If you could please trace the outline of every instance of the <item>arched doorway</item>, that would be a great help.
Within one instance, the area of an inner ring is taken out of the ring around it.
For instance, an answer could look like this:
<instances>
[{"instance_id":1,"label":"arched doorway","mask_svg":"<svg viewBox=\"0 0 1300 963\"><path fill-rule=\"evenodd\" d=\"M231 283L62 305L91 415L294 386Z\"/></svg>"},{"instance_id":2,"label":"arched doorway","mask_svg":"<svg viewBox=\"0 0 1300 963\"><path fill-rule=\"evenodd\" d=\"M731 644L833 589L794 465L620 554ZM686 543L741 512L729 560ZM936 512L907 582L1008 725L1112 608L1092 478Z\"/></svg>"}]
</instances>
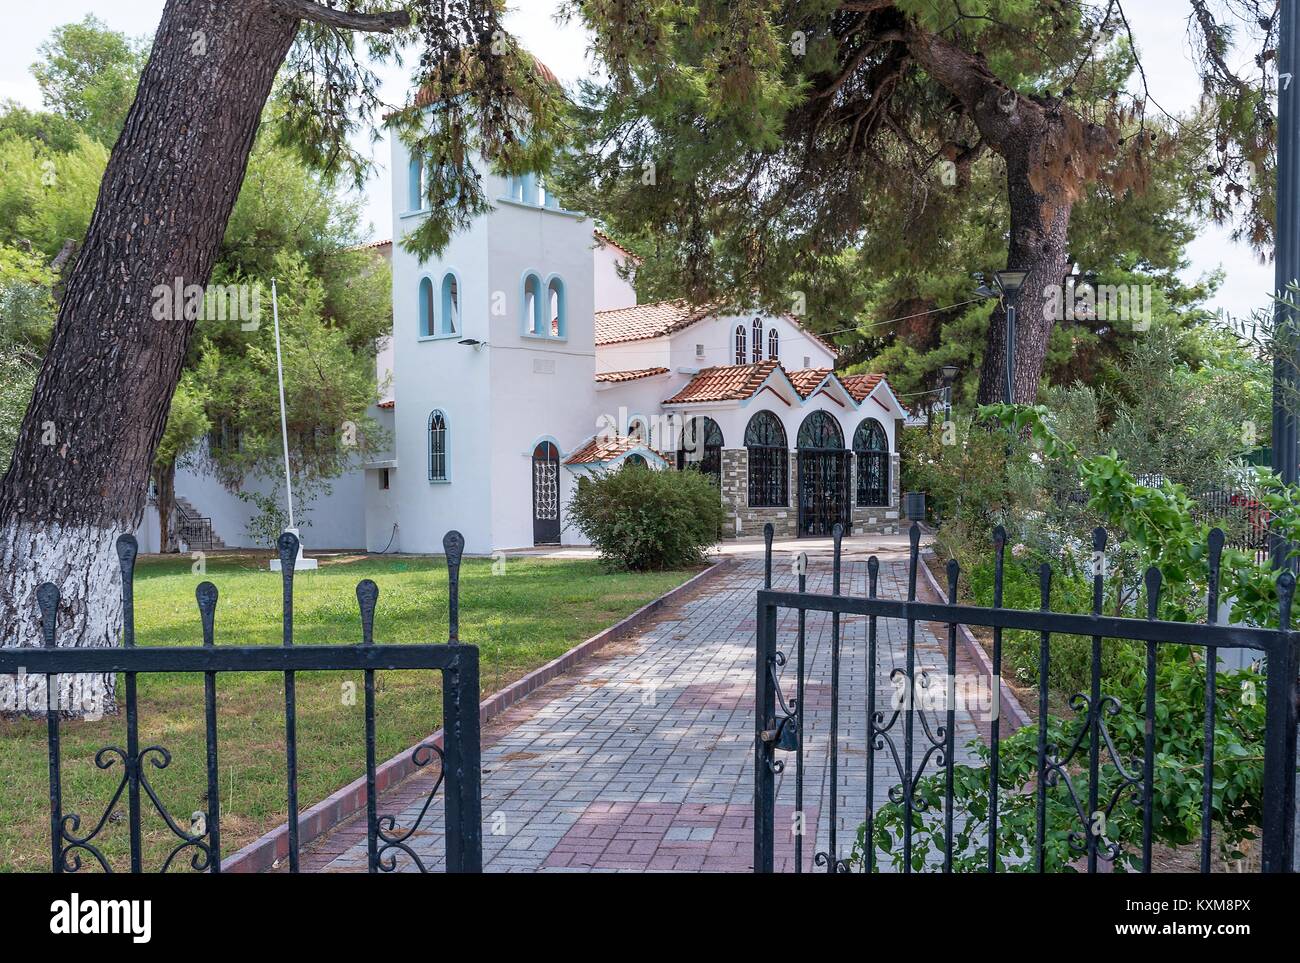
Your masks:
<instances>
[{"instance_id":1,"label":"arched doorway","mask_svg":"<svg viewBox=\"0 0 1300 963\"><path fill-rule=\"evenodd\" d=\"M559 454L555 444L544 440L535 447L532 458L533 531L535 544L558 544L560 539Z\"/></svg>"},{"instance_id":2,"label":"arched doorway","mask_svg":"<svg viewBox=\"0 0 1300 963\"><path fill-rule=\"evenodd\" d=\"M890 455L887 435L883 426L875 418L867 418L860 423L854 433L853 448L857 463L856 505L861 506L887 506L890 502Z\"/></svg>"},{"instance_id":3,"label":"arched doorway","mask_svg":"<svg viewBox=\"0 0 1300 963\"><path fill-rule=\"evenodd\" d=\"M677 468L682 471L688 467L695 468L712 479L716 485L721 486L721 456L724 440L720 426L709 416L692 417L683 427L681 441L677 453Z\"/></svg>"},{"instance_id":4,"label":"arched doorway","mask_svg":"<svg viewBox=\"0 0 1300 963\"><path fill-rule=\"evenodd\" d=\"M850 491L851 453L845 449L843 434L835 418L825 411L814 411L807 416L800 426L797 437L797 454L799 501L799 535L804 536L826 536L831 534L837 521L848 531L851 523L851 502Z\"/></svg>"}]
</instances>

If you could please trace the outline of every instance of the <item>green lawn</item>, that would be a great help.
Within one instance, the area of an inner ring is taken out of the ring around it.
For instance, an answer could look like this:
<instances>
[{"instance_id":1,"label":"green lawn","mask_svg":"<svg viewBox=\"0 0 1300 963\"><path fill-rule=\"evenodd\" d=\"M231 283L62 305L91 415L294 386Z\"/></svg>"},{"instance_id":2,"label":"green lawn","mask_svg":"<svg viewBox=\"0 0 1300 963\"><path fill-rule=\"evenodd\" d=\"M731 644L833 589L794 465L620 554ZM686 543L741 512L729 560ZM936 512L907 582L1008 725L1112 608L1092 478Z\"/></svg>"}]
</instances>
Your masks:
<instances>
[{"instance_id":1,"label":"green lawn","mask_svg":"<svg viewBox=\"0 0 1300 963\"><path fill-rule=\"evenodd\" d=\"M460 638L482 648L481 683L485 694L495 691L684 581L692 571L610 575L597 561L510 559L503 564L484 559L465 559L461 572ZM295 641L299 644L356 644L360 635L355 584L372 577L381 588L374 625L376 643L430 643L447 641L447 575L443 559L351 556L325 561L320 570L295 577ZM139 645L196 645L202 643L194 589L206 577L221 590L216 616L216 645L280 645L280 579L266 570L266 555L211 556L204 576L192 572L189 558L143 558L138 565L136 585L137 636ZM286 819L282 675L224 673L217 679L222 850L226 855ZM304 809L364 773L361 672L297 674L299 801ZM138 678L141 745L162 744L173 754L169 768L149 771L149 780L174 817L187 826L190 812L207 809L202 676L141 674ZM0 870L49 870L49 833L46 728L43 720L0 721ZM65 722L62 727L63 812L80 814L83 834L97 822L120 777L120 764L102 772L92 762L99 747L125 744L124 715L95 722ZM440 726L441 697L437 671L377 672L377 758L382 762ZM143 794L147 870L156 872L174 840ZM124 799L100 838L115 871L125 869L127 830ZM355 703L344 695L355 682Z\"/></svg>"}]
</instances>

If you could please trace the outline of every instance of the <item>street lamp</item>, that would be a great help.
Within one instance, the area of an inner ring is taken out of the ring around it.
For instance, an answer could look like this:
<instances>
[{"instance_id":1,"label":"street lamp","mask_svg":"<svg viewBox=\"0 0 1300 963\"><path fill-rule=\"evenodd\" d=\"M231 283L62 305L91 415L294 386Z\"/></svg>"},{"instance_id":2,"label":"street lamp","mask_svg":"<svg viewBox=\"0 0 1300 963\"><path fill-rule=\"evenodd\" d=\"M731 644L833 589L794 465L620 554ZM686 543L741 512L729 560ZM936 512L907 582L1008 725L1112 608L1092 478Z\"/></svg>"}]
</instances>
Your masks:
<instances>
[{"instance_id":1,"label":"street lamp","mask_svg":"<svg viewBox=\"0 0 1300 963\"><path fill-rule=\"evenodd\" d=\"M1028 275L1028 270L1008 269L995 271L995 278L998 289L1005 298L1006 308L1006 364L1005 403L1014 404L1014 379L1016 302L1023 283Z\"/></svg>"},{"instance_id":2,"label":"street lamp","mask_svg":"<svg viewBox=\"0 0 1300 963\"><path fill-rule=\"evenodd\" d=\"M945 425L951 422L952 392L952 385L959 370L956 365L949 364L942 367L941 371L944 393L945 415L944 421Z\"/></svg>"}]
</instances>

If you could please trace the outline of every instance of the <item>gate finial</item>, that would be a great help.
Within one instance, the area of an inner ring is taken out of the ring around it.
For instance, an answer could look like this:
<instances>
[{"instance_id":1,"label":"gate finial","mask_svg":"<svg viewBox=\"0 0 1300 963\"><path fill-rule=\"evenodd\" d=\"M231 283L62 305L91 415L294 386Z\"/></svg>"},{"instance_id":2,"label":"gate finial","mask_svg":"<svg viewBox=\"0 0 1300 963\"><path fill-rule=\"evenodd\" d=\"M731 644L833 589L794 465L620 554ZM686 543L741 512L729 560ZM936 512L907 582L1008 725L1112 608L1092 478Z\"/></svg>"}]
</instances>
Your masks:
<instances>
[{"instance_id":1,"label":"gate finial","mask_svg":"<svg viewBox=\"0 0 1300 963\"><path fill-rule=\"evenodd\" d=\"M459 574L465 542L462 533L452 529L444 536L443 545L448 569L449 617L449 642L459 642L459 598Z\"/></svg>"}]
</instances>

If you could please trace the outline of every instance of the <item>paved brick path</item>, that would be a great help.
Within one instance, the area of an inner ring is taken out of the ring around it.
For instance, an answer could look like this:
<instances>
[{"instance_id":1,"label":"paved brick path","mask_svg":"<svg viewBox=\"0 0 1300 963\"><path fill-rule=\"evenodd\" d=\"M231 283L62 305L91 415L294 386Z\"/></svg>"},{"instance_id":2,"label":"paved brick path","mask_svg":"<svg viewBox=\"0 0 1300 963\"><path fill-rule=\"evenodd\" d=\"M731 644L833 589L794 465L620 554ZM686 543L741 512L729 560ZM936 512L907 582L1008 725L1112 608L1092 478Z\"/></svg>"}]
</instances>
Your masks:
<instances>
[{"instance_id":1,"label":"paved brick path","mask_svg":"<svg viewBox=\"0 0 1300 963\"><path fill-rule=\"evenodd\" d=\"M638 637L612 646L485 728L483 759L484 866L487 871L672 870L749 871L752 863L752 723L755 593L762 580L762 563L751 559L706 583L699 593L671 607ZM863 817L865 796L866 619L847 618L842 621L838 855L846 858ZM827 810L830 649L830 618L810 613L806 629L805 870L830 843ZM304 858L304 870L361 871L366 865L364 822L358 818L318 844ZM876 706L888 709L893 694L888 671L904 664L905 625L880 622ZM794 761L789 756L785 774L778 777L777 870L793 869ZM431 783L419 776L380 798L380 813L396 813L399 828L412 825ZM431 870L443 868L441 792L410 843ZM780 646L790 657L782 682L788 697L794 690L797 617L790 611L780 620ZM939 669L945 650L929 626L917 625L917 667ZM880 594L899 598L906 589L905 562L882 560ZM879 807L898 778L888 752L876 753L875 802ZM845 592L867 594L866 558L848 556L844 564ZM830 591L830 557L813 555L809 568L809 590ZM979 718L961 710L955 740L959 748L978 735ZM787 556L777 572L776 587L794 587ZM919 765L925 738L917 725L915 759ZM399 869L415 869L408 856L397 854ZM958 671L975 672L964 659Z\"/></svg>"}]
</instances>

